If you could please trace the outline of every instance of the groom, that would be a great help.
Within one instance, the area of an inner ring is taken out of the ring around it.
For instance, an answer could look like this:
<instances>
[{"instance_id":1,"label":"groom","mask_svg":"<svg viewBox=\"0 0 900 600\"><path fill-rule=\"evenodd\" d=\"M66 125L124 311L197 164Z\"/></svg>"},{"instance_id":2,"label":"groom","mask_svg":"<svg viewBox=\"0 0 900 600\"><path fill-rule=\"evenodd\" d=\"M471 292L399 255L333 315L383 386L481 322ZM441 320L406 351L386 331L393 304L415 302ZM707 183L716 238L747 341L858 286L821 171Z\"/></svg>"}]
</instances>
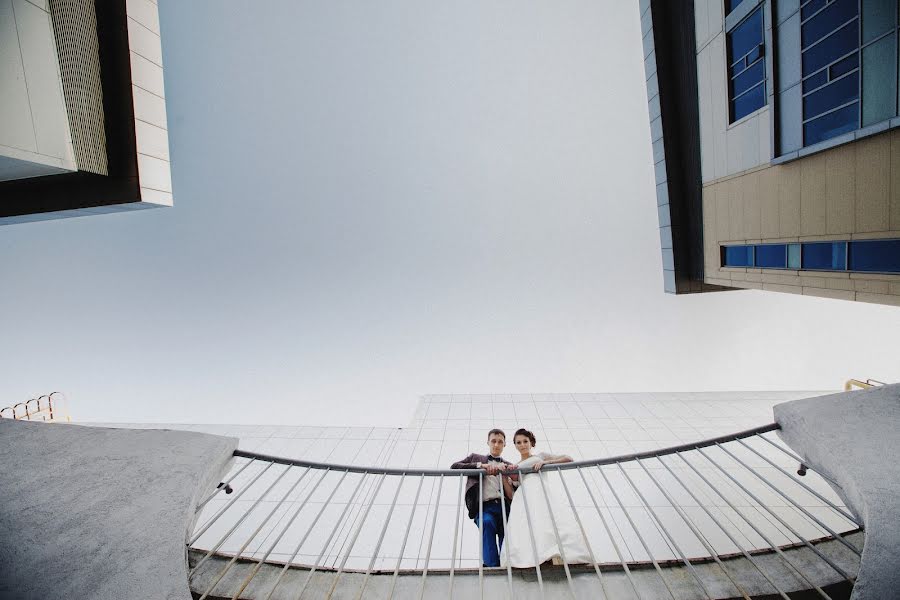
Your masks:
<instances>
[{"instance_id":1,"label":"groom","mask_svg":"<svg viewBox=\"0 0 900 600\"><path fill-rule=\"evenodd\" d=\"M487 444L490 452L487 456L473 453L461 460L452 464L451 469L483 469L487 473L482 476L484 489L479 489L479 476L468 476L465 497L465 501L469 516L479 527L479 502L483 516L482 532L482 542L484 567L500 567L499 550L502 546L504 537L503 514L501 504L501 487L501 473L511 464L500 457L506 444L505 433L499 429L493 429L488 432ZM508 517L512 498L505 497L505 509Z\"/></svg>"}]
</instances>

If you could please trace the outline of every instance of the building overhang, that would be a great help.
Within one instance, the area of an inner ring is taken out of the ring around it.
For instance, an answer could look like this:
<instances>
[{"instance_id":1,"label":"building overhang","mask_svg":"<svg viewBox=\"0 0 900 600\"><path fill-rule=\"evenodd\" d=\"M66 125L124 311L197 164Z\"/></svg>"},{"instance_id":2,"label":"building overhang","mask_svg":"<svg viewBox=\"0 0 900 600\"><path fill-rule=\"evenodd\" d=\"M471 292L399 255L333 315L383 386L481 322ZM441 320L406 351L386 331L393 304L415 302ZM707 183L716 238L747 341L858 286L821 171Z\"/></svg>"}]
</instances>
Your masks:
<instances>
[{"instance_id":1,"label":"building overhang","mask_svg":"<svg viewBox=\"0 0 900 600\"><path fill-rule=\"evenodd\" d=\"M53 24L62 88L74 78L91 79L91 69L96 61L99 80L94 108L73 104L74 94L66 95L66 110L74 157L74 168L60 168L53 174L0 181L0 225L117 212L173 205L157 3L150 0L115 0L79 5L74 9L64 3L50 3L45 12ZM82 10L76 17L82 20L74 30L66 23L72 16L62 11ZM92 18L96 18L95 33L91 32ZM42 10L29 3L28 10ZM72 52L78 53L76 61L72 60Z\"/></svg>"}]
</instances>

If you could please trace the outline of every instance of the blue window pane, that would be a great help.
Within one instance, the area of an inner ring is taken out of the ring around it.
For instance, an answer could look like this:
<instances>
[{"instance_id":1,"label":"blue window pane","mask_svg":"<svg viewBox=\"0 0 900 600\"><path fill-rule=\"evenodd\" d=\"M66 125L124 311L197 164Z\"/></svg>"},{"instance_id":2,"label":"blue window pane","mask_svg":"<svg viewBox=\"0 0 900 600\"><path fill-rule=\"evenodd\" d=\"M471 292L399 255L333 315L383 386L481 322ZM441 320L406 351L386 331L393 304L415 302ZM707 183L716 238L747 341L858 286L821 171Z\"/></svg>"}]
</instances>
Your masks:
<instances>
[{"instance_id":1,"label":"blue window pane","mask_svg":"<svg viewBox=\"0 0 900 600\"><path fill-rule=\"evenodd\" d=\"M812 0L802 7L801 12L801 19L805 19L804 20L822 8L826 5L826 0Z\"/></svg>"},{"instance_id":2,"label":"blue window pane","mask_svg":"<svg viewBox=\"0 0 900 600\"><path fill-rule=\"evenodd\" d=\"M732 94L734 98L747 90L765 80L765 62L760 60L752 66L733 79L732 88Z\"/></svg>"},{"instance_id":3,"label":"blue window pane","mask_svg":"<svg viewBox=\"0 0 900 600\"><path fill-rule=\"evenodd\" d=\"M823 70L809 77L803 81L803 94L822 86L828 82L828 70Z\"/></svg>"},{"instance_id":4,"label":"blue window pane","mask_svg":"<svg viewBox=\"0 0 900 600\"><path fill-rule=\"evenodd\" d=\"M723 266L742 267L753 267L753 246L725 246L723 254Z\"/></svg>"},{"instance_id":5,"label":"blue window pane","mask_svg":"<svg viewBox=\"0 0 900 600\"><path fill-rule=\"evenodd\" d=\"M763 268L786 268L786 244L767 244L756 246L755 255L756 253L756 266Z\"/></svg>"},{"instance_id":6,"label":"blue window pane","mask_svg":"<svg viewBox=\"0 0 900 600\"><path fill-rule=\"evenodd\" d=\"M802 265L804 269L827 270L845 270L846 266L846 242L816 242L802 244Z\"/></svg>"},{"instance_id":7,"label":"blue window pane","mask_svg":"<svg viewBox=\"0 0 900 600\"><path fill-rule=\"evenodd\" d=\"M803 52L802 61L802 70L804 74L809 74L829 64L844 55L858 48L858 20L854 20L818 44Z\"/></svg>"},{"instance_id":8,"label":"blue window pane","mask_svg":"<svg viewBox=\"0 0 900 600\"><path fill-rule=\"evenodd\" d=\"M725 14L727 15L731 13L739 5L740 5L743 0L725 0Z\"/></svg>"},{"instance_id":9,"label":"blue window pane","mask_svg":"<svg viewBox=\"0 0 900 600\"><path fill-rule=\"evenodd\" d=\"M828 139L857 128L859 120L858 109L860 103L857 102L808 122L804 124L804 145L810 145Z\"/></svg>"},{"instance_id":10,"label":"blue window pane","mask_svg":"<svg viewBox=\"0 0 900 600\"><path fill-rule=\"evenodd\" d=\"M803 113L805 119L809 119L851 101L858 99L859 93L858 76L854 73L836 81L803 98Z\"/></svg>"},{"instance_id":11,"label":"blue window pane","mask_svg":"<svg viewBox=\"0 0 900 600\"><path fill-rule=\"evenodd\" d=\"M850 269L856 271L893 272L900 272L900 240L872 240L870 241L857 241L851 242L850 259Z\"/></svg>"},{"instance_id":12,"label":"blue window pane","mask_svg":"<svg viewBox=\"0 0 900 600\"><path fill-rule=\"evenodd\" d=\"M797 243L793 243L787 245L787 267L790 269L801 269L801 245Z\"/></svg>"},{"instance_id":13,"label":"blue window pane","mask_svg":"<svg viewBox=\"0 0 900 600\"><path fill-rule=\"evenodd\" d=\"M729 59L728 63L732 64L752 50L757 46L763 43L763 30L762 13L761 9L757 9L739 25L733 29L729 35Z\"/></svg>"},{"instance_id":14,"label":"blue window pane","mask_svg":"<svg viewBox=\"0 0 900 600\"><path fill-rule=\"evenodd\" d=\"M802 25L801 32L801 44L804 49L827 35L852 18L858 15L858 0L837 0Z\"/></svg>"},{"instance_id":15,"label":"blue window pane","mask_svg":"<svg viewBox=\"0 0 900 600\"><path fill-rule=\"evenodd\" d=\"M761 83L757 86L732 102L732 122L736 121L760 108L766 104L765 89L765 85Z\"/></svg>"},{"instance_id":16,"label":"blue window pane","mask_svg":"<svg viewBox=\"0 0 900 600\"><path fill-rule=\"evenodd\" d=\"M855 53L833 64L829 69L831 80L836 79L842 75L851 72L859 66L859 53L855 51Z\"/></svg>"}]
</instances>

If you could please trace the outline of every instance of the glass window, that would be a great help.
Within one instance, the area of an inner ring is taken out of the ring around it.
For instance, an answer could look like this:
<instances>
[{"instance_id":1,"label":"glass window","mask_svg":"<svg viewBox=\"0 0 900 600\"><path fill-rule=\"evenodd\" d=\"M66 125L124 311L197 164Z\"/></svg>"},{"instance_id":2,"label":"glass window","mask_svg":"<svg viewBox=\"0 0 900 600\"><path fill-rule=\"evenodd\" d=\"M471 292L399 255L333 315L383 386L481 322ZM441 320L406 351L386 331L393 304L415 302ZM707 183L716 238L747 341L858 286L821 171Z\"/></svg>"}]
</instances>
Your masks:
<instances>
[{"instance_id":1,"label":"glass window","mask_svg":"<svg viewBox=\"0 0 900 600\"><path fill-rule=\"evenodd\" d=\"M806 93L818 88L828 83L829 78L829 74L828 70L823 70L807 78L803 82L803 93Z\"/></svg>"},{"instance_id":2,"label":"glass window","mask_svg":"<svg viewBox=\"0 0 900 600\"><path fill-rule=\"evenodd\" d=\"M863 44L867 44L882 35L893 29L895 25L895 9L897 5L897 0L862 0L862 33L861 40Z\"/></svg>"},{"instance_id":3,"label":"glass window","mask_svg":"<svg viewBox=\"0 0 900 600\"><path fill-rule=\"evenodd\" d=\"M801 10L801 18L806 19L814 14L818 11L825 7L827 0L811 0L804 5Z\"/></svg>"},{"instance_id":4,"label":"glass window","mask_svg":"<svg viewBox=\"0 0 900 600\"><path fill-rule=\"evenodd\" d=\"M755 266L763 268L786 268L787 264L786 248L786 244L765 244L763 245L757 245L755 251Z\"/></svg>"},{"instance_id":5,"label":"glass window","mask_svg":"<svg viewBox=\"0 0 900 600\"><path fill-rule=\"evenodd\" d=\"M843 271L900 273L900 238L889 240L868 240L838 241L722 246L722 267L754 267L772 269L801 269L824 271Z\"/></svg>"},{"instance_id":6,"label":"glass window","mask_svg":"<svg viewBox=\"0 0 900 600\"><path fill-rule=\"evenodd\" d=\"M847 242L815 242L811 243L804 243L802 250L802 267L805 269L820 270L846 270Z\"/></svg>"},{"instance_id":7,"label":"glass window","mask_svg":"<svg viewBox=\"0 0 900 600\"><path fill-rule=\"evenodd\" d=\"M866 126L892 117L897 114L896 109L897 84L895 60L896 56L896 35L892 33L862 49L863 69L862 96L862 125Z\"/></svg>"},{"instance_id":8,"label":"glass window","mask_svg":"<svg viewBox=\"0 0 900 600\"><path fill-rule=\"evenodd\" d=\"M730 122L733 122L757 110L766 104L766 74L764 44L763 15L762 8L757 8L727 34L730 113Z\"/></svg>"},{"instance_id":9,"label":"glass window","mask_svg":"<svg viewBox=\"0 0 900 600\"><path fill-rule=\"evenodd\" d=\"M848 54L858 48L858 21L854 20L826 38L811 46L803 44L802 67L804 76L811 74Z\"/></svg>"},{"instance_id":10,"label":"glass window","mask_svg":"<svg viewBox=\"0 0 900 600\"><path fill-rule=\"evenodd\" d=\"M803 102L804 117L810 119L852 101L858 98L859 90L857 74L853 73L835 81L804 97Z\"/></svg>"},{"instance_id":11,"label":"glass window","mask_svg":"<svg viewBox=\"0 0 900 600\"><path fill-rule=\"evenodd\" d=\"M754 263L753 258L754 250L753 246L725 246L723 249L723 266L740 267L752 267Z\"/></svg>"},{"instance_id":12,"label":"glass window","mask_svg":"<svg viewBox=\"0 0 900 600\"><path fill-rule=\"evenodd\" d=\"M801 45L805 48L825 37L858 14L858 0L836 0L810 18L804 21L801 30ZM854 46L859 45L857 40Z\"/></svg>"},{"instance_id":13,"label":"glass window","mask_svg":"<svg viewBox=\"0 0 900 600\"><path fill-rule=\"evenodd\" d=\"M900 272L900 240L873 240L869 241L851 241L850 262L850 269L856 271L881 272Z\"/></svg>"},{"instance_id":14,"label":"glass window","mask_svg":"<svg viewBox=\"0 0 900 600\"><path fill-rule=\"evenodd\" d=\"M802 112L802 145L808 146L859 128L888 120L898 115L898 77L900 66L897 55L900 42L898 31L898 0L800 0L799 41L794 32L784 38L790 41L782 51L793 57L799 43L802 87L800 107L790 103L791 110ZM796 93L788 97L786 91L781 93L782 101L796 102ZM780 27L789 27L786 22Z\"/></svg>"},{"instance_id":15,"label":"glass window","mask_svg":"<svg viewBox=\"0 0 900 600\"><path fill-rule=\"evenodd\" d=\"M793 243L787 245L787 265L789 269L801 269L801 245L798 243Z\"/></svg>"},{"instance_id":16,"label":"glass window","mask_svg":"<svg viewBox=\"0 0 900 600\"><path fill-rule=\"evenodd\" d=\"M804 140L807 145L816 143L847 132L857 129L859 118L858 114L859 104L856 102L840 109L817 118L804 124Z\"/></svg>"},{"instance_id":17,"label":"glass window","mask_svg":"<svg viewBox=\"0 0 900 600\"><path fill-rule=\"evenodd\" d=\"M733 10L739 6L743 0L724 0L725 8L725 13L726 15L730 14Z\"/></svg>"}]
</instances>

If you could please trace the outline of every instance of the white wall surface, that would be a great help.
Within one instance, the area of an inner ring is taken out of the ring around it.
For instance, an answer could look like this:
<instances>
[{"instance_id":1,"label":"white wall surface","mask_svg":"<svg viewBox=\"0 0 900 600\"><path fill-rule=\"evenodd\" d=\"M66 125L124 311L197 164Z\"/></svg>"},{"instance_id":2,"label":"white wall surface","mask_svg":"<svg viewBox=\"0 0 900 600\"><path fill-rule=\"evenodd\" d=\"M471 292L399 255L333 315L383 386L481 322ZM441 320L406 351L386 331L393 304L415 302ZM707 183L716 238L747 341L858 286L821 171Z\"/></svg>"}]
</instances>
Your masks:
<instances>
[{"instance_id":1,"label":"white wall surface","mask_svg":"<svg viewBox=\"0 0 900 600\"><path fill-rule=\"evenodd\" d=\"M165 93L158 7L153 0L128 0L126 4L132 78L132 90L135 113L135 130L138 158L138 168L142 202L171 206L173 202L165 102Z\"/></svg>"},{"instance_id":2,"label":"white wall surface","mask_svg":"<svg viewBox=\"0 0 900 600\"><path fill-rule=\"evenodd\" d=\"M45 2L32 2L28 0L0 0L0 181L60 173L76 170L67 115L60 78L59 66L52 24Z\"/></svg>"}]
</instances>

